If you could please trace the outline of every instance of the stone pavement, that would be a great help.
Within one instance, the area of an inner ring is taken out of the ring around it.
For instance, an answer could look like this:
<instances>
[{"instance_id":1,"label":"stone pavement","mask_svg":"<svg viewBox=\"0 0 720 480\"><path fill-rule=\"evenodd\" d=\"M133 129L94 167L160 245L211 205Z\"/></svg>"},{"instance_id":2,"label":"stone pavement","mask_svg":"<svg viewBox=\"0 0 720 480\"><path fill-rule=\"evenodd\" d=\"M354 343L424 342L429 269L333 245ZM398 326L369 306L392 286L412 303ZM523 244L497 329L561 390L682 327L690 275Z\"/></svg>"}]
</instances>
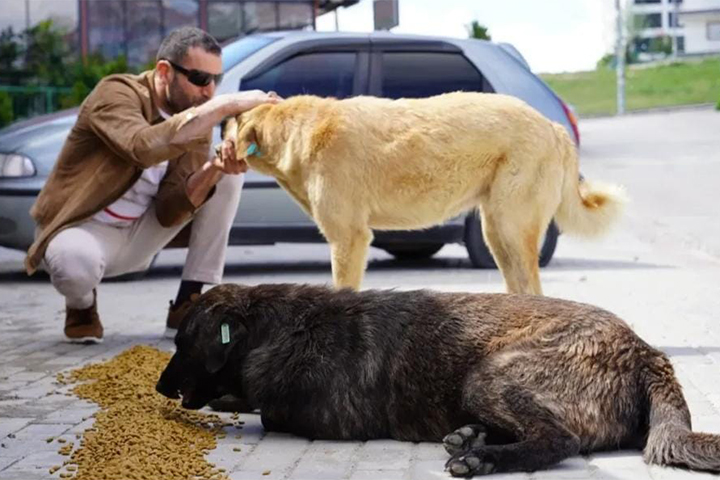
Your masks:
<instances>
[{"instance_id":1,"label":"stone pavement","mask_svg":"<svg viewBox=\"0 0 720 480\"><path fill-rule=\"evenodd\" d=\"M47 470L65 459L57 453L60 444L46 442L47 437L73 438L91 425L95 406L63 393L53 395L55 373L112 357L137 343L172 350L172 343L161 338L165 304L176 288L181 252L165 252L157 269L142 282L113 282L101 285L100 310L108 332L104 345L86 346L63 343L60 337L63 311L61 302L45 278L25 279L17 268L20 256L6 250L0 273L0 480L29 480L52 477ZM720 278L720 264L696 252L671 262L654 263L645 246L628 234L618 234L600 246L565 239L552 266L542 272L547 294L605 305L625 317L640 334L672 356L691 408L696 429L720 433L720 331L713 328L717 323L718 292L709 280ZM229 434L207 458L228 471L232 479L285 479L416 480L450 478L442 469L447 456L438 444L413 444L387 440L364 442L311 441L287 435L263 432L258 415L241 415L245 425L240 440ZM461 247L446 247L437 261L405 268L375 252L366 285L374 287L406 285L408 289L422 286L445 290L502 291L502 282L497 272L479 272L468 268ZM623 451L573 458L551 470L529 474L495 475L496 479L624 479L631 480L700 479L711 475L644 465L639 452ZM297 253L270 251L271 259L253 259L263 248L245 249L236 253L246 258L246 265L229 268L229 281L256 283L275 281L327 282L330 274L323 246L296 247ZM681 293L684 285L695 285L693 295ZM636 313L648 310L655 312L649 316ZM292 262L301 257L300 267Z\"/></svg>"}]
</instances>

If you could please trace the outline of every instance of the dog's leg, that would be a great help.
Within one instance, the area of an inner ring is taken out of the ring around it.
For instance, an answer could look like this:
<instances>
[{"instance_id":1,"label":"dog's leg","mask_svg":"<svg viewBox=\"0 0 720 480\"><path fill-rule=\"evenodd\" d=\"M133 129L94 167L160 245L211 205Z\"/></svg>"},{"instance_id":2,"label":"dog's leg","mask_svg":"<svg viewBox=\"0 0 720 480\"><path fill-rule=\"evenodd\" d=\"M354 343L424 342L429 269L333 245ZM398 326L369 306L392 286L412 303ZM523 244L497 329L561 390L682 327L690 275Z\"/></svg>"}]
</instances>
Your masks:
<instances>
[{"instance_id":1,"label":"dog's leg","mask_svg":"<svg viewBox=\"0 0 720 480\"><path fill-rule=\"evenodd\" d=\"M447 435L443 441L446 449L452 456L445 466L453 476L467 477L498 472L532 471L548 467L578 453L580 449L580 442L577 436L568 430L554 412L525 387L521 386L497 368L491 372L483 371L469 377L463 396L464 409L476 415L480 423L465 426ZM498 434L510 442L501 444L487 444L485 439Z\"/></svg>"},{"instance_id":2,"label":"dog's leg","mask_svg":"<svg viewBox=\"0 0 720 480\"><path fill-rule=\"evenodd\" d=\"M504 277L508 293L520 293L542 295L542 291L539 275L539 246L541 227L528 221L529 214L525 212L518 214L518 212L495 212L491 207L482 210L482 219L483 237Z\"/></svg>"},{"instance_id":3,"label":"dog's leg","mask_svg":"<svg viewBox=\"0 0 720 480\"><path fill-rule=\"evenodd\" d=\"M318 177L315 182L311 182L308 187L312 216L321 232L329 243L331 251L331 261L333 281L336 289L347 288L359 290L361 285L366 265L367 252L373 238L372 232L368 225L368 213L365 208L363 200L358 200L358 195L348 191L344 191L336 186L344 183L343 178ZM328 188L327 185L335 185L335 188Z\"/></svg>"},{"instance_id":4,"label":"dog's leg","mask_svg":"<svg viewBox=\"0 0 720 480\"><path fill-rule=\"evenodd\" d=\"M344 288L360 289L366 266L368 250L373 237L370 228L356 228L345 232L334 232L327 237L331 248L331 256L332 272L334 284L337 289Z\"/></svg>"}]
</instances>

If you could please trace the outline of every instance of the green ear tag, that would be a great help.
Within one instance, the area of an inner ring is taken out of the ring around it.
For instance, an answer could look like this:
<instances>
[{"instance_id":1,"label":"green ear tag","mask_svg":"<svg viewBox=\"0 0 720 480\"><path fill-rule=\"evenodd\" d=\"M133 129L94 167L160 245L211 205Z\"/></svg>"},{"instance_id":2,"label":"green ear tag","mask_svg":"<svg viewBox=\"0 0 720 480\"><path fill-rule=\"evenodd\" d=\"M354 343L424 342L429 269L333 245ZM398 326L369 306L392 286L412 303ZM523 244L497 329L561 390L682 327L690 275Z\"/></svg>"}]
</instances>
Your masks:
<instances>
[{"instance_id":1,"label":"green ear tag","mask_svg":"<svg viewBox=\"0 0 720 480\"><path fill-rule=\"evenodd\" d=\"M227 344L230 342L230 338L229 325L225 323L224 322L221 326L221 340L222 344Z\"/></svg>"}]
</instances>

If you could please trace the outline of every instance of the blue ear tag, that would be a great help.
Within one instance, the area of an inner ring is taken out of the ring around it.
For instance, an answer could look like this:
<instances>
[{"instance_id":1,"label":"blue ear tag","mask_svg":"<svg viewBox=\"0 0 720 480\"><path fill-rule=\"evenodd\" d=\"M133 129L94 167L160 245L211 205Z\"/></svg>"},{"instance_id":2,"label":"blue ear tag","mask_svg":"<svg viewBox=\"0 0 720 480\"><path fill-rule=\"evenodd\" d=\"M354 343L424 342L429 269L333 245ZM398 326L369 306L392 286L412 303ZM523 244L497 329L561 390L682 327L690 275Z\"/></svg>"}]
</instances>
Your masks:
<instances>
[{"instance_id":1,"label":"blue ear tag","mask_svg":"<svg viewBox=\"0 0 720 480\"><path fill-rule=\"evenodd\" d=\"M221 326L221 343L224 344L228 344L230 341L229 325L225 323L224 322Z\"/></svg>"},{"instance_id":2,"label":"blue ear tag","mask_svg":"<svg viewBox=\"0 0 720 480\"><path fill-rule=\"evenodd\" d=\"M252 142L254 143L251 143L246 152L246 156L251 156L255 155L260 156L261 154L256 143Z\"/></svg>"}]
</instances>

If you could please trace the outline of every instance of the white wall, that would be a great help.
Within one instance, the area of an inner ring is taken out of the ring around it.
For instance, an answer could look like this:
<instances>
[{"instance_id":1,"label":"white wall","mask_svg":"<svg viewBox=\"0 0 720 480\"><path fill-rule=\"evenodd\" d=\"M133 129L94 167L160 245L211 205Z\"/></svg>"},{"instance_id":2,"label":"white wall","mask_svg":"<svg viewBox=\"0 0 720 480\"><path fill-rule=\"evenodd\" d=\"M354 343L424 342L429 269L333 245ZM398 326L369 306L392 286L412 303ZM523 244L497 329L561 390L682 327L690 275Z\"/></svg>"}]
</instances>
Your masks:
<instances>
[{"instance_id":1,"label":"white wall","mask_svg":"<svg viewBox=\"0 0 720 480\"><path fill-rule=\"evenodd\" d=\"M712 41L708 39L707 22L720 22L720 13L714 13L712 14L689 14L681 16L681 22L684 26L685 34L685 53L691 54L695 53L720 52L720 40Z\"/></svg>"},{"instance_id":2,"label":"white wall","mask_svg":"<svg viewBox=\"0 0 720 480\"><path fill-rule=\"evenodd\" d=\"M684 0L680 5L681 10L692 11L697 10L720 9L720 0Z\"/></svg>"}]
</instances>

